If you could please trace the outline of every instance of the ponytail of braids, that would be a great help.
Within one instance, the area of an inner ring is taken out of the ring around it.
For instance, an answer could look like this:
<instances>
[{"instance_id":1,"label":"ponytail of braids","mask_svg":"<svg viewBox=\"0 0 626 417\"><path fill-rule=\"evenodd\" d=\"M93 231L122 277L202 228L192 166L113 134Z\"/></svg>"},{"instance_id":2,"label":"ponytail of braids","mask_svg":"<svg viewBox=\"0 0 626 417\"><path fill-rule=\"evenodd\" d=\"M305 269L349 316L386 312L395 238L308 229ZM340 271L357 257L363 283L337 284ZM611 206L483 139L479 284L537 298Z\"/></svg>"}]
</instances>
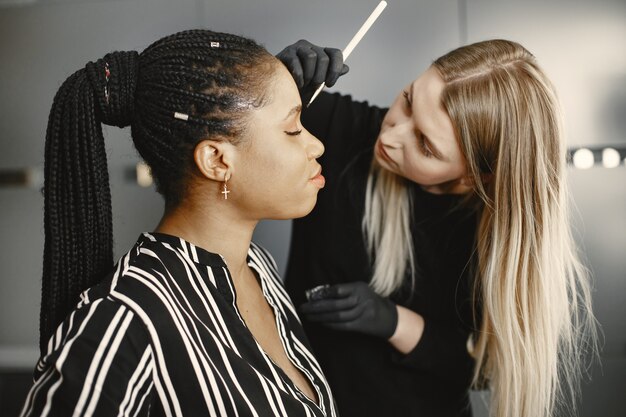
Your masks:
<instances>
[{"instance_id":1,"label":"ponytail of braids","mask_svg":"<svg viewBox=\"0 0 626 417\"><path fill-rule=\"evenodd\" d=\"M44 354L47 341L58 325L75 306L82 291L98 282L112 268L112 221L110 189L105 147L101 122L121 127L128 126L132 117L132 107L136 76L137 52L125 53L115 52L96 62L88 64L65 81L55 96L49 118L46 136L44 177L44 226L45 234L40 321L40 351ZM108 82L105 68L107 64L111 75Z\"/></svg>"}]
</instances>

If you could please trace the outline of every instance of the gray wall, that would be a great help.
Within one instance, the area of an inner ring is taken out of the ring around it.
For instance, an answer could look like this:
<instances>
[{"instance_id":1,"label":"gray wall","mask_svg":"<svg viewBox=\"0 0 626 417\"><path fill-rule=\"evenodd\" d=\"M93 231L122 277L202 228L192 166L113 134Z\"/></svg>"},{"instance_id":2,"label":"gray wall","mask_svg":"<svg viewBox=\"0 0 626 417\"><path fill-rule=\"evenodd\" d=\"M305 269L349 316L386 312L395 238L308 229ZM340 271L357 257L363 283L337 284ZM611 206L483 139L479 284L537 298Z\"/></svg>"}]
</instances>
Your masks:
<instances>
[{"instance_id":1,"label":"gray wall","mask_svg":"<svg viewBox=\"0 0 626 417\"><path fill-rule=\"evenodd\" d=\"M142 49L157 38L186 28L203 27L254 37L273 52L302 37L319 44L343 48L376 4L378 0L254 0L219 0L211 2L196 0L39 0L0 0L0 170L43 167L43 137L53 95L64 79L87 62L113 50ZM429 65L434 58L463 43L497 37L520 41L537 56L558 87L567 118L568 138L571 145L626 144L626 2L622 0L431 0L391 0L390 5L347 61L352 71L334 88L380 105L388 105L398 90ZM578 211L576 232L595 278L595 311L604 331L603 371L594 370L592 383L584 387L583 415L600 416L626 415L626 402L622 394L626 388L626 167L611 169L571 170L571 184ZM0 187L0 368L29 368L35 363L43 233L41 193L37 187ZM141 188L126 179L125 170L139 160L129 141L129 131L107 127L105 134L109 156L114 218L115 253L118 257L133 243L141 231L152 229L161 215L162 202L151 188ZM268 220L260 224L254 237L274 253L280 267L284 270L291 223Z\"/></svg>"}]
</instances>

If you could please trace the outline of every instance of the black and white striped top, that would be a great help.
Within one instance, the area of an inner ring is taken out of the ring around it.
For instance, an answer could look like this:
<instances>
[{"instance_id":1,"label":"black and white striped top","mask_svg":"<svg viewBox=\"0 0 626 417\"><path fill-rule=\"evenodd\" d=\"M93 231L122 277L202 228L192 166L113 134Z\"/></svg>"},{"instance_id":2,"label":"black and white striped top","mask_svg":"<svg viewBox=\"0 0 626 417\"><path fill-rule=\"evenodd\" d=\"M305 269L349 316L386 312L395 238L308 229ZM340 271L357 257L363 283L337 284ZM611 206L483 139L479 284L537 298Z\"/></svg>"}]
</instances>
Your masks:
<instances>
[{"instance_id":1,"label":"black and white striped top","mask_svg":"<svg viewBox=\"0 0 626 417\"><path fill-rule=\"evenodd\" d=\"M274 311L281 341L289 359L309 380L317 393L318 403L310 400L270 358L256 341L238 312L233 281L222 257L204 250L177 237L154 233L144 233L133 248L119 261L114 272L100 284L84 292L77 308L59 327L49 342L46 355L41 358L35 370L35 383L27 397L22 416L252 416L336 416L334 402L325 377L312 353L295 310L279 279L275 262L265 250L252 243L248 252L248 264L260 277L263 293Z\"/></svg>"}]
</instances>

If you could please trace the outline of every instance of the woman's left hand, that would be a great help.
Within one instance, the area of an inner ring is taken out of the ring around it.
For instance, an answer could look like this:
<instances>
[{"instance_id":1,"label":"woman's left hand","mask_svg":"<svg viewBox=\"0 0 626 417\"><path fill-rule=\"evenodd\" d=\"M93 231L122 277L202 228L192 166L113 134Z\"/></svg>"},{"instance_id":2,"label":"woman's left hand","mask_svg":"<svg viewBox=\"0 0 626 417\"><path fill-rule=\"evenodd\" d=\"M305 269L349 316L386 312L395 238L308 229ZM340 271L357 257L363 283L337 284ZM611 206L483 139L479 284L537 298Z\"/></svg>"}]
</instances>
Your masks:
<instances>
[{"instance_id":1,"label":"woman's left hand","mask_svg":"<svg viewBox=\"0 0 626 417\"><path fill-rule=\"evenodd\" d=\"M327 297L323 299L304 303L300 306L300 311L310 322L317 322L333 329L359 332L388 339L395 333L398 322L398 314L396 304L374 292L364 281L333 285L327 291Z\"/></svg>"}]
</instances>

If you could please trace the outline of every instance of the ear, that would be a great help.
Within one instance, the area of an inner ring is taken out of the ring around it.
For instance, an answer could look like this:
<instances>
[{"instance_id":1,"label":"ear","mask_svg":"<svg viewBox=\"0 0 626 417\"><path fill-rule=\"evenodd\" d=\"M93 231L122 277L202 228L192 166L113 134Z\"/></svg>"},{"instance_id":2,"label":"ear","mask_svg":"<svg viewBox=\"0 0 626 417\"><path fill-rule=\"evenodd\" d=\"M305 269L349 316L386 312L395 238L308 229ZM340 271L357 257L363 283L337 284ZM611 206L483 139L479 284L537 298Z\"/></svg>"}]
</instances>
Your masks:
<instances>
[{"instance_id":1,"label":"ear","mask_svg":"<svg viewBox=\"0 0 626 417\"><path fill-rule=\"evenodd\" d=\"M446 183L444 187L440 189L438 193L455 194L467 194L473 191L474 185L473 181L469 175L465 175L461 177L448 183Z\"/></svg>"},{"instance_id":2,"label":"ear","mask_svg":"<svg viewBox=\"0 0 626 417\"><path fill-rule=\"evenodd\" d=\"M462 193L467 193L472 191L476 188L475 181L469 175L465 175L458 180L457 192ZM493 173L481 173L480 176L482 185L485 186L491 182L493 178Z\"/></svg>"},{"instance_id":3,"label":"ear","mask_svg":"<svg viewBox=\"0 0 626 417\"><path fill-rule=\"evenodd\" d=\"M460 185L466 187L473 187L474 183L473 179L468 175L465 175L458 179L458 185Z\"/></svg>"},{"instance_id":4,"label":"ear","mask_svg":"<svg viewBox=\"0 0 626 417\"><path fill-rule=\"evenodd\" d=\"M472 178L468 175L464 175L466 176L461 177L459 183L461 185L469 187L474 187L475 183ZM493 174L491 173L481 173L480 175L482 184L487 184L491 182L493 178Z\"/></svg>"},{"instance_id":5,"label":"ear","mask_svg":"<svg viewBox=\"0 0 626 417\"><path fill-rule=\"evenodd\" d=\"M234 149L233 145L225 141L207 140L203 140L197 144L194 150L194 162L200 173L206 178L219 182L223 182L229 180L233 173L233 169Z\"/></svg>"}]
</instances>

